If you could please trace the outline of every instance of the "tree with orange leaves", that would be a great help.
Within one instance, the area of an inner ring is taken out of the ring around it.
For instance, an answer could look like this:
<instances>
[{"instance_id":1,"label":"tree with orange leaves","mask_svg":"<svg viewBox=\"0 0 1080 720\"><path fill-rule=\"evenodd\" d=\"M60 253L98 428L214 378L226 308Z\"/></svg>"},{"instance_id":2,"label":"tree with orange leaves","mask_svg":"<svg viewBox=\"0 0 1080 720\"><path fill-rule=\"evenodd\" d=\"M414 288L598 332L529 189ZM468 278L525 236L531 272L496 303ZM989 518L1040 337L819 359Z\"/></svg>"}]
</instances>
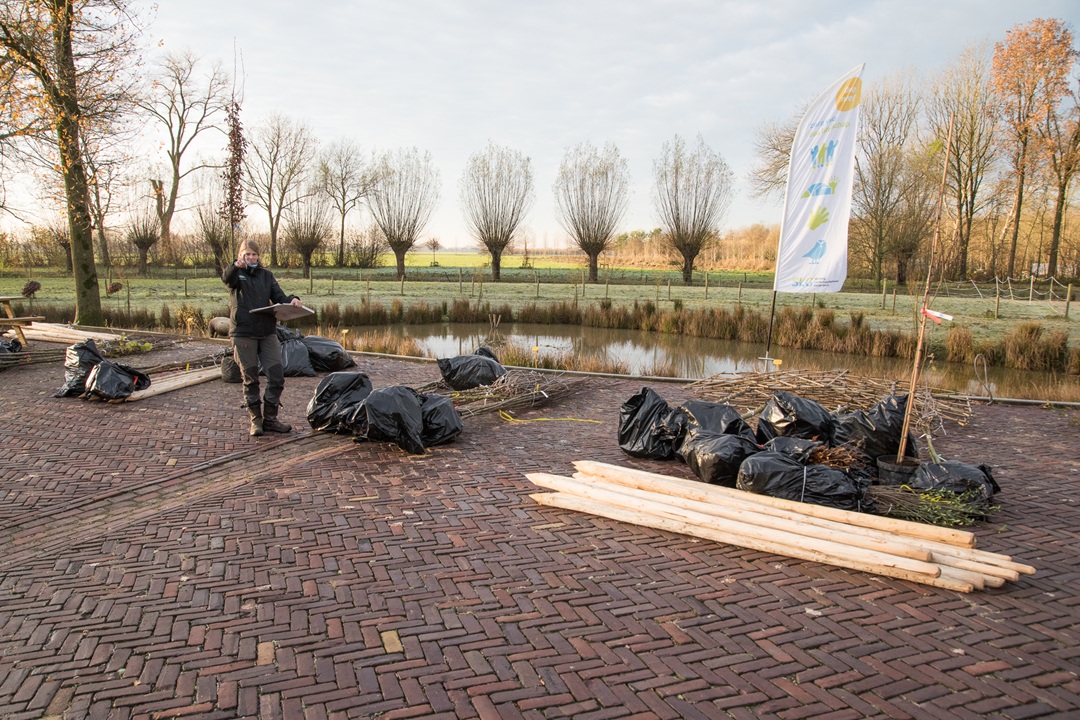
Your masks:
<instances>
[{"instance_id":1,"label":"tree with orange leaves","mask_svg":"<svg viewBox=\"0 0 1080 720\"><path fill-rule=\"evenodd\" d=\"M1076 57L1071 33L1061 20L1038 18L1025 25L1017 25L1006 33L1006 40L995 45L991 71L992 85L1002 104L1004 142L1008 144L1009 160L1014 178L1014 194L1013 205L1006 231L1010 233L1007 275L1014 274L1020 221L1026 181L1043 161L1045 148L1040 147L1039 133L1068 91L1068 76Z\"/></svg>"},{"instance_id":2,"label":"tree with orange leaves","mask_svg":"<svg viewBox=\"0 0 1080 720\"><path fill-rule=\"evenodd\" d=\"M77 322L88 325L102 325L100 294L94 256L89 184L84 160L86 125L115 112L130 95L128 64L137 56L134 37L130 32L132 12L126 0L10 0L0 3L0 135L53 144L63 180L71 242Z\"/></svg>"}]
</instances>

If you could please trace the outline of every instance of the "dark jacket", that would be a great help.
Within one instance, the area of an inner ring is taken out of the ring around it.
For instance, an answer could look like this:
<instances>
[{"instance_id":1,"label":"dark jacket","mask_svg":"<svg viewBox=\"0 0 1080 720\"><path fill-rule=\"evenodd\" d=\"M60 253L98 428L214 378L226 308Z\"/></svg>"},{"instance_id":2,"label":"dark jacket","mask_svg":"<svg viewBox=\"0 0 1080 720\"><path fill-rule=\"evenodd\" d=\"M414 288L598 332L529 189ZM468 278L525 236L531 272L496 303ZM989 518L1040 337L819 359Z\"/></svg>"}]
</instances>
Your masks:
<instances>
[{"instance_id":1,"label":"dark jacket","mask_svg":"<svg viewBox=\"0 0 1080 720\"><path fill-rule=\"evenodd\" d=\"M287 303L297 296L286 295L279 286L272 273L261 265L253 269L237 268L233 262L223 271L222 280L230 289L230 337L265 337L275 333L276 319L272 313L260 313L252 314L250 310L278 303Z\"/></svg>"}]
</instances>

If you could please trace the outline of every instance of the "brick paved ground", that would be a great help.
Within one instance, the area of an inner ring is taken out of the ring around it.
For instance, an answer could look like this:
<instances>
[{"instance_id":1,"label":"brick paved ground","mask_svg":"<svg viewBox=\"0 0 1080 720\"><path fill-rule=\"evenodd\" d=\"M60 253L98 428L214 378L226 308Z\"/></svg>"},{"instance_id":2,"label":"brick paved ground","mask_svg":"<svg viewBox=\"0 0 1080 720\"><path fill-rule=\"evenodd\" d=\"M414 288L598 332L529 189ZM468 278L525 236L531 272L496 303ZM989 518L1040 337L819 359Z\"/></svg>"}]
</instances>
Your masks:
<instances>
[{"instance_id":1,"label":"brick paved ground","mask_svg":"<svg viewBox=\"0 0 1080 720\"><path fill-rule=\"evenodd\" d=\"M943 455L992 465L1004 491L992 523L978 528L980 548L1012 554L1040 570L1000 589L966 595L678 536L535 505L523 473L540 470L569 474L573 459L590 458L688 477L685 466L632 460L615 445L618 407L641 382L597 378L576 397L523 417L596 419L600 424L561 420L512 425L490 415L471 419L459 440L418 458L387 444L355 444L346 438L308 433L248 439L238 387L215 382L125 405L50 398L63 382L63 368L53 363L8 369L0 382L0 718L411 718L979 718L1080 717L1080 461L1080 412L996 406L977 408L973 422L936 443ZM360 363L377 387L437 380L434 365L367 358ZM288 379L283 417L297 423L318 379ZM204 355L208 347L193 345L129 363L146 367L168 357ZM683 399L681 387L658 387L670 402Z\"/></svg>"}]
</instances>

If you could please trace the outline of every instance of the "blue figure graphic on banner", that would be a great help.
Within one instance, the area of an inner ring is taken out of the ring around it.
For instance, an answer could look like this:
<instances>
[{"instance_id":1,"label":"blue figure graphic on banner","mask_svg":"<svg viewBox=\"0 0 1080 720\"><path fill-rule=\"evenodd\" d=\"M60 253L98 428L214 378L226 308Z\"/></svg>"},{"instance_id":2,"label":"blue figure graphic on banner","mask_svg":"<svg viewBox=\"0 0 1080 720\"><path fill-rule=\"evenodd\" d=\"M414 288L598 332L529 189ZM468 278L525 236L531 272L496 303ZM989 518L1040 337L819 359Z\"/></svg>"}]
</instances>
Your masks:
<instances>
[{"instance_id":1,"label":"blue figure graphic on banner","mask_svg":"<svg viewBox=\"0 0 1080 720\"><path fill-rule=\"evenodd\" d=\"M802 256L810 259L810 264L818 264L825 253L826 249L826 241L823 239L819 239L811 250Z\"/></svg>"}]
</instances>

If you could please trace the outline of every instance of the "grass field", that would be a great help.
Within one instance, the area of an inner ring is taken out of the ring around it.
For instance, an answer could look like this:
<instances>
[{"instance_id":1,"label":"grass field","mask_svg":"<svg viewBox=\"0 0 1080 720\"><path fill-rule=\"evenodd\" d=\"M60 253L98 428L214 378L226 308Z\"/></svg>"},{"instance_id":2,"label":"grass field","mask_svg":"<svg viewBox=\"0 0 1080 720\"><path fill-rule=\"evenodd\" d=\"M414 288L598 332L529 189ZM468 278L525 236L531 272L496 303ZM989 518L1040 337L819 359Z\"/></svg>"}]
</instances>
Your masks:
<instances>
[{"instance_id":1,"label":"grass field","mask_svg":"<svg viewBox=\"0 0 1080 720\"><path fill-rule=\"evenodd\" d=\"M313 279L303 279L296 270L279 270L275 274L286 293L299 295L307 305L316 309L330 302L345 307L374 302L388 307L393 303L438 305L460 299L518 310L528 304L541 305L573 300L585 305L606 302L616 306L651 301L660 309L670 310L679 305L687 309L743 307L767 314L773 294L767 286L738 286L742 279L713 277L708 289L703 284L687 287L678 282L631 285L609 283L580 285L580 275L558 283L540 275L540 282L486 282L456 268L445 277L421 281L374 280L320 275L317 270ZM1078 308L1069 308L1070 318L1065 318L1066 304L1061 301L938 296L930 306L954 317L953 324L969 328L975 340L999 338L1023 321L1038 321L1049 331L1066 331L1071 346L1080 344L1076 331ZM185 304L209 317L226 313L228 292L216 275L199 277L123 278L123 288L111 297L102 297L103 306L116 310L143 310L157 315L166 304L174 315ZM918 297L845 292L829 294L778 294L777 307L814 305L835 310L838 324L846 322L852 313L860 313L872 329L908 331L916 330ZM44 307L68 308L74 305L72 282L68 276L34 276L43 285L34 298L23 303L19 312L39 314ZM26 278L0 276L0 295L19 295Z\"/></svg>"}]
</instances>

